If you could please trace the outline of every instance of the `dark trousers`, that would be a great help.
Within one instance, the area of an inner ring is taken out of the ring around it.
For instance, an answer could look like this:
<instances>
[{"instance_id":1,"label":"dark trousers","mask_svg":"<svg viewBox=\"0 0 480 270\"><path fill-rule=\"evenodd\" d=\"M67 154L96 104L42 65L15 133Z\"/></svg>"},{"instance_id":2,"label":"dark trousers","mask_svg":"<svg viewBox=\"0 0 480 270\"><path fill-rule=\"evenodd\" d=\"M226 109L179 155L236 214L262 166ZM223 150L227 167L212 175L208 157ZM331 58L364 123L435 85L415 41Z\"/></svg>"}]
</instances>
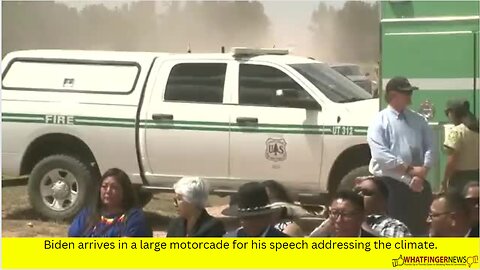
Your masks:
<instances>
[{"instance_id":1,"label":"dark trousers","mask_svg":"<svg viewBox=\"0 0 480 270\"><path fill-rule=\"evenodd\" d=\"M448 189L451 190L461 193L463 192L466 185L470 182L478 182L479 180L479 170L470 170L466 171L455 171L451 177L450 178L449 186Z\"/></svg>"},{"instance_id":2,"label":"dark trousers","mask_svg":"<svg viewBox=\"0 0 480 270\"><path fill-rule=\"evenodd\" d=\"M432 193L430 184L426 181L424 181L424 187L422 192L413 192L409 187L409 186L399 181L389 177L382 177L383 182L386 184L389 193L388 198L387 214L392 217L401 221L409 228L413 236L424 236L428 235L428 225L426 221L429 213L430 205L432 201Z\"/></svg>"}]
</instances>

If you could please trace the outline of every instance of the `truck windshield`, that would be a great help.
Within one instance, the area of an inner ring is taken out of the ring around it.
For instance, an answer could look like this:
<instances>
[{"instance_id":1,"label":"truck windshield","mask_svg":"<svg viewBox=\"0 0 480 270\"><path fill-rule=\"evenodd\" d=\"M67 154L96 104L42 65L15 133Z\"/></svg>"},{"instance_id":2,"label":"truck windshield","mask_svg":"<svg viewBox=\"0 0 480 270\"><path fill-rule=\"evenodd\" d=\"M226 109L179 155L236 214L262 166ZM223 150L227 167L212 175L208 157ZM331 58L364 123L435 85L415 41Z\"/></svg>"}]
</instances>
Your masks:
<instances>
[{"instance_id":1,"label":"truck windshield","mask_svg":"<svg viewBox=\"0 0 480 270\"><path fill-rule=\"evenodd\" d=\"M307 63L303 64L291 64L290 66L293 68L319 89L325 96L334 102L341 103L363 100L372 98L372 95L367 92L348 79L332 69L325 64L319 63Z\"/></svg>"},{"instance_id":2,"label":"truck windshield","mask_svg":"<svg viewBox=\"0 0 480 270\"><path fill-rule=\"evenodd\" d=\"M349 65L345 65L343 66L332 66L332 70L333 69L338 72L345 76L360 76L364 75L362 74L359 66Z\"/></svg>"}]
</instances>

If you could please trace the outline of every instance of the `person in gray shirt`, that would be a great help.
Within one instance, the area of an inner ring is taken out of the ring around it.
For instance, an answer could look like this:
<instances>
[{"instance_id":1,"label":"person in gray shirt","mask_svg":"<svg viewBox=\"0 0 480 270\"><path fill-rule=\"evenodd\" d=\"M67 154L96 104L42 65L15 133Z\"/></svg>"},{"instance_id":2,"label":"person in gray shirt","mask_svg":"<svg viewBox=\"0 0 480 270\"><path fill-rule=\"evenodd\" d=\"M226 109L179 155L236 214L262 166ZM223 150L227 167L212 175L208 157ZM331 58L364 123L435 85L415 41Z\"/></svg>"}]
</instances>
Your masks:
<instances>
[{"instance_id":1,"label":"person in gray shirt","mask_svg":"<svg viewBox=\"0 0 480 270\"><path fill-rule=\"evenodd\" d=\"M388 212L390 216L403 222L409 227L413 236L427 235L427 225L426 220L432 198L431 188L426 179L429 170L432 166L435 156L432 130L424 117L408 108L411 103L411 97L414 90L419 89L411 85L407 78L401 77L394 77L387 83L385 97L389 105L384 110L380 111L368 129L367 139L371 152L372 158L369 165L369 170L373 175L381 178L387 186L389 191L388 206Z\"/></svg>"}]
</instances>

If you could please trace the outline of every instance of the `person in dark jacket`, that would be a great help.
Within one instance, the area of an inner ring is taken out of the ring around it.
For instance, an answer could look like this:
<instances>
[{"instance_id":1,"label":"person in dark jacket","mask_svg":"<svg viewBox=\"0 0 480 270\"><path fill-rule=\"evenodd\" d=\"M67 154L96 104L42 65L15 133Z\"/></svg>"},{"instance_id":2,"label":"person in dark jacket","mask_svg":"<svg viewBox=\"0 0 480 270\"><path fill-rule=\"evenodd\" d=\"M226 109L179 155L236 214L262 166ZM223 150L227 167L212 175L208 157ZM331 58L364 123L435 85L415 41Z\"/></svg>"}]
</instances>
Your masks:
<instances>
[{"instance_id":1,"label":"person in dark jacket","mask_svg":"<svg viewBox=\"0 0 480 270\"><path fill-rule=\"evenodd\" d=\"M208 214L205 207L208 198L209 190L207 184L201 179L197 177L184 177L177 182L174 186L175 193L174 202L179 217L172 220L169 225L167 233L167 237L222 237L225 233L224 223Z\"/></svg>"},{"instance_id":2,"label":"person in dark jacket","mask_svg":"<svg viewBox=\"0 0 480 270\"><path fill-rule=\"evenodd\" d=\"M240 220L241 227L224 235L227 237L286 237L288 236L271 225L273 215L282 209L272 207L269 202L269 198L265 187L263 184L256 182L250 182L241 186L236 194L231 196L230 206L222 211L222 213L227 216L234 216L239 218Z\"/></svg>"}]
</instances>

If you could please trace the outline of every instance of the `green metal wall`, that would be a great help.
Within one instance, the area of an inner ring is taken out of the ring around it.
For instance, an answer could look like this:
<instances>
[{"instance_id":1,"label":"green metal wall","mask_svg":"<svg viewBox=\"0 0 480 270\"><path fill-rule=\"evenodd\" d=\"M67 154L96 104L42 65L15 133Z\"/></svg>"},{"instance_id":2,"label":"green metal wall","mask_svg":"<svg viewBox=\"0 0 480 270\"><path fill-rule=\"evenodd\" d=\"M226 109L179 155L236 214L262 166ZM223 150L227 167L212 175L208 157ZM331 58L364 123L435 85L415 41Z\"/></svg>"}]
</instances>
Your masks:
<instances>
[{"instance_id":1,"label":"green metal wall","mask_svg":"<svg viewBox=\"0 0 480 270\"><path fill-rule=\"evenodd\" d=\"M380 86L382 96L385 82L390 78L400 75L408 77L413 84L417 84L421 89L414 94L412 102L412 110L421 111L430 107L434 114L429 120L435 132L438 150L441 154L437 165L432 171L428 179L437 191L443 178L443 169L445 165L445 158L442 147L444 135L444 124L448 123L444 111L447 100L460 98L469 100L476 115L479 116L480 95L479 90L479 49L480 1L381 1L381 47L380 70L381 81ZM381 107L385 107L385 102L382 98Z\"/></svg>"},{"instance_id":2,"label":"green metal wall","mask_svg":"<svg viewBox=\"0 0 480 270\"><path fill-rule=\"evenodd\" d=\"M381 6L382 18L404 18L427 17L465 16L478 15L480 5L480 1L424 1L416 0L414 1L383 1Z\"/></svg>"}]
</instances>

